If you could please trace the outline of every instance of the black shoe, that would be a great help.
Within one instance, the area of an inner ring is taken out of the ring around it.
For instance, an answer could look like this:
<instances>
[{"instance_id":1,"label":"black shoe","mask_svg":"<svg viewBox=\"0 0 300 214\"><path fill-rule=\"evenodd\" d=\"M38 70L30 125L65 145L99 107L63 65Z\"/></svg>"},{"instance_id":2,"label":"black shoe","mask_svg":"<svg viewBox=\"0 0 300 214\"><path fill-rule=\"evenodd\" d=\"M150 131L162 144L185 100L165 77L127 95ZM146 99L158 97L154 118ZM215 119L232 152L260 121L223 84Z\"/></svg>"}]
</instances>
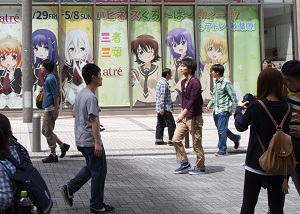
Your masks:
<instances>
[{"instance_id":1,"label":"black shoe","mask_svg":"<svg viewBox=\"0 0 300 214\"><path fill-rule=\"evenodd\" d=\"M240 134L238 137L238 141L234 142L234 149L238 149L240 145L240 141L241 137Z\"/></svg>"},{"instance_id":2,"label":"black shoe","mask_svg":"<svg viewBox=\"0 0 300 214\"><path fill-rule=\"evenodd\" d=\"M90 208L91 213L97 213L95 214L99 213L103 213L114 212L115 208L109 205L103 203L102 206L103 207L98 209Z\"/></svg>"},{"instance_id":3,"label":"black shoe","mask_svg":"<svg viewBox=\"0 0 300 214\"><path fill-rule=\"evenodd\" d=\"M45 163L49 163L58 162L58 158L56 154L54 157L51 153L49 156L44 159L42 159L42 162Z\"/></svg>"},{"instance_id":4,"label":"black shoe","mask_svg":"<svg viewBox=\"0 0 300 214\"><path fill-rule=\"evenodd\" d=\"M61 193L66 204L68 204L71 208L73 205L73 194L70 190L67 185L63 185L61 189Z\"/></svg>"},{"instance_id":5,"label":"black shoe","mask_svg":"<svg viewBox=\"0 0 300 214\"><path fill-rule=\"evenodd\" d=\"M170 146L174 146L173 142L170 140L169 140L167 144Z\"/></svg>"},{"instance_id":6,"label":"black shoe","mask_svg":"<svg viewBox=\"0 0 300 214\"><path fill-rule=\"evenodd\" d=\"M68 151L70 147L70 145L63 143L63 146L59 149L61 149L61 153L60 158L63 158L66 154L67 150Z\"/></svg>"}]
</instances>

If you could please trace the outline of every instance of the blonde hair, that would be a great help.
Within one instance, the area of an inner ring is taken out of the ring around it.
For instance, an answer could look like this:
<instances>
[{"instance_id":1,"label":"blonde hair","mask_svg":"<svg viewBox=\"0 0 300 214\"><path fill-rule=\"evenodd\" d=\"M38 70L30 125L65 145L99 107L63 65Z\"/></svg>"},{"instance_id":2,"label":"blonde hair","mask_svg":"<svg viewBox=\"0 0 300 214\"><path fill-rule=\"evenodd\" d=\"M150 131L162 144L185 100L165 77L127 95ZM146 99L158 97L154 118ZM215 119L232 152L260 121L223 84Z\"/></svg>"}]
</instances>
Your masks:
<instances>
[{"instance_id":1,"label":"blonde hair","mask_svg":"<svg viewBox=\"0 0 300 214\"><path fill-rule=\"evenodd\" d=\"M22 63L22 47L20 43L17 40L13 39L11 35L7 35L6 38L0 40L0 55L4 55L15 54L17 55L17 62L15 67L17 68L21 67Z\"/></svg>"},{"instance_id":2,"label":"blonde hair","mask_svg":"<svg viewBox=\"0 0 300 214\"><path fill-rule=\"evenodd\" d=\"M217 60L219 64L224 65L228 60L228 51L227 40L222 36L218 34L212 33L214 34L209 34L204 38L202 42L202 46L200 55L201 61L205 63L207 65L209 65L207 69L210 70L211 64L211 59L208 55L207 52L208 48L212 46L216 49L217 49L220 47L222 48L223 52L223 53L218 60Z\"/></svg>"}]
</instances>

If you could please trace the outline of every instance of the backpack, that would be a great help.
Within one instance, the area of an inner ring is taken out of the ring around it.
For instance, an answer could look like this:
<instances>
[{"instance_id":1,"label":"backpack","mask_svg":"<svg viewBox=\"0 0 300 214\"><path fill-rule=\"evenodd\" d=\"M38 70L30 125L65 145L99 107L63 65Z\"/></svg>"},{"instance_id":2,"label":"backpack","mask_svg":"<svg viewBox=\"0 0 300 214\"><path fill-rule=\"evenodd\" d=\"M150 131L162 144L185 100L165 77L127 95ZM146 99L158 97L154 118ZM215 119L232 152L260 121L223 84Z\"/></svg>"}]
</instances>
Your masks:
<instances>
[{"instance_id":1,"label":"backpack","mask_svg":"<svg viewBox=\"0 0 300 214\"><path fill-rule=\"evenodd\" d=\"M49 190L44 180L37 169L33 165L29 163L25 162L22 156L18 150L17 151L18 155L20 159L20 165L18 161L11 155L5 159L9 160L16 168L16 172L9 178L17 185L17 194L19 194L22 190L26 190L31 201L37 208L38 214L50 214L53 204ZM19 196L18 198L15 202L19 202Z\"/></svg>"},{"instance_id":2,"label":"backpack","mask_svg":"<svg viewBox=\"0 0 300 214\"><path fill-rule=\"evenodd\" d=\"M261 167L264 171L273 175L284 175L284 179L282 187L283 192L286 194L288 193L287 174L291 173L296 167L296 162L295 155L293 151L293 146L291 136L283 132L282 128L285 121L290 111L290 107L288 104L288 109L284 117L279 125L278 125L269 111L265 105L262 101L258 100L263 107L270 118L276 127L276 131L271 139L267 151L264 146L258 134L256 133L259 142L262 148L263 153L259 159L259 163Z\"/></svg>"},{"instance_id":3,"label":"backpack","mask_svg":"<svg viewBox=\"0 0 300 214\"><path fill-rule=\"evenodd\" d=\"M43 97L43 91L40 91L37 97L36 98L36 105L38 109L42 109Z\"/></svg>"}]
</instances>

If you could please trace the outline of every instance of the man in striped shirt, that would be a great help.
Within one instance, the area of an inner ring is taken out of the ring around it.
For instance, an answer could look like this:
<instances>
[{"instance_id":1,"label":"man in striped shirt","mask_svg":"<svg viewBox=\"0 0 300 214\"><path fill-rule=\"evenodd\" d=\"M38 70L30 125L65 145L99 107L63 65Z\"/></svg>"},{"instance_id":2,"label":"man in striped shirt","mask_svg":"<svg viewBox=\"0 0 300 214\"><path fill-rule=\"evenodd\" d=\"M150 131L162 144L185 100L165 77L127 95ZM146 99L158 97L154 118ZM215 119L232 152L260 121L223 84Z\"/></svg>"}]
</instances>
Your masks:
<instances>
[{"instance_id":1,"label":"man in striped shirt","mask_svg":"<svg viewBox=\"0 0 300 214\"><path fill-rule=\"evenodd\" d=\"M171 69L167 68L165 68L162 72L162 77L158 83L156 87L156 110L157 116L156 135L156 139L155 143L156 145L160 145L164 144L163 137L164 129L167 125L168 129L168 133L169 137L168 145L171 146L173 145L172 140L174 133L176 125L172 114L173 110L173 104L171 98L171 93L169 87L168 80L172 79L171 78Z\"/></svg>"},{"instance_id":2,"label":"man in striped shirt","mask_svg":"<svg viewBox=\"0 0 300 214\"><path fill-rule=\"evenodd\" d=\"M291 60L284 63L281 71L283 75L285 84L288 90L288 94L287 101L290 104L292 112L292 118L290 124L290 135L292 136L293 148L296 158L296 169L291 175L294 183L299 195L300 195L300 167L299 163L300 159L300 62L296 60Z\"/></svg>"},{"instance_id":3,"label":"man in striped shirt","mask_svg":"<svg viewBox=\"0 0 300 214\"><path fill-rule=\"evenodd\" d=\"M233 107L237 105L237 100L235 91L234 91L232 83L226 78L224 76L224 66L220 64L216 64L211 67L211 71L212 75L215 79L214 86L212 94L212 98L209 102L206 108L206 111L209 111L209 107L213 107L213 116L215 124L218 130L219 140L218 145L219 151L214 155L218 156L222 156L227 155L227 137L235 143L234 148L236 149L239 147L240 135L233 134L228 128L228 124L229 118L232 113Z\"/></svg>"}]
</instances>

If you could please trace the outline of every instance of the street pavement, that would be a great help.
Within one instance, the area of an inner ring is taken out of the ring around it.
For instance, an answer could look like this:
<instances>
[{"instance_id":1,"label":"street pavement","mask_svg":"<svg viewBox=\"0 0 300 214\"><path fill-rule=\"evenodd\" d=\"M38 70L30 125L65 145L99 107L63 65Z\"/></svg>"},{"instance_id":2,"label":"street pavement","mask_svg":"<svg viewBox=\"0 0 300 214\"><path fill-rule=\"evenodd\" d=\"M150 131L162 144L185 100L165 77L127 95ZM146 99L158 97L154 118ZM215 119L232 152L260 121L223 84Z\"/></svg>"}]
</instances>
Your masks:
<instances>
[{"instance_id":1,"label":"street pavement","mask_svg":"<svg viewBox=\"0 0 300 214\"><path fill-rule=\"evenodd\" d=\"M101 134L107 157L108 171L105 188L105 202L110 204L116 208L115 213L216 213L239 213L242 201L244 170L243 166L249 131L241 133L240 149L235 150L231 141L227 142L229 155L224 157L215 157L214 154L217 150L217 144L218 138L216 129L214 125L211 113L204 113L203 140L203 145L206 156L206 173L202 175L191 175L187 174L179 175L173 174L173 170L179 166L175 159L175 152L173 147L165 145L158 146L154 144L155 136L156 115L107 115L104 110L99 118L105 129ZM39 169L47 183L54 200L53 214L89 213L90 181L75 194L73 207L68 207L64 202L60 193L60 187L69 180L84 166L85 162L81 155L76 148L74 140L74 118L65 116L57 118L55 132L62 141L71 145L70 149L65 158L59 159L58 163L45 164L41 162L42 157L49 155L49 149L45 139L41 135L41 152L32 152L32 131L36 134L39 130L32 130L32 123L23 123L22 118L10 117L13 133L28 150L35 166ZM290 179L290 194L286 195L285 208L285 213L300 213L300 200L293 184ZM256 209L256 213L267 213L267 197L266 190L262 189ZM187 152L191 163L195 164L195 155L192 148L188 148ZM232 116L229 123L229 128L236 133ZM167 129L165 129L165 140L167 141Z\"/></svg>"}]
</instances>

